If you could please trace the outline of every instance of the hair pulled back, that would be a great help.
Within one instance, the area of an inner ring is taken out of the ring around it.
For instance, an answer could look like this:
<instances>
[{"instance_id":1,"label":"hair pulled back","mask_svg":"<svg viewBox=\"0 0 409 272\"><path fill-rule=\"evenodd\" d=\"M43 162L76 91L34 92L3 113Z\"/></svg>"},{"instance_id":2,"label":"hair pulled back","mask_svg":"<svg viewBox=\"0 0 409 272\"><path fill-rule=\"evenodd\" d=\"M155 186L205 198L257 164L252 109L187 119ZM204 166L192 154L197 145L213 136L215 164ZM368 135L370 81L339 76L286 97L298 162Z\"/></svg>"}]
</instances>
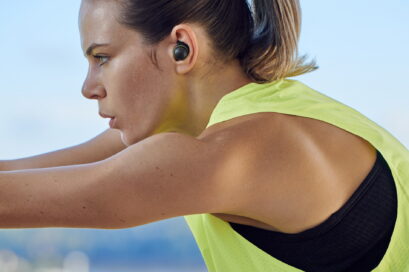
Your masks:
<instances>
[{"instance_id":1,"label":"hair pulled back","mask_svg":"<svg viewBox=\"0 0 409 272\"><path fill-rule=\"evenodd\" d=\"M298 57L298 44L301 26L301 12L299 0L254 0L250 3L244 0L121 0L122 6L121 23L139 32L148 44L152 45L161 41L169 35L175 25L188 22L197 23L203 26L211 40L213 50L218 60L225 62L238 59L245 73L253 80L259 83L269 82L279 79L308 73L317 69L315 61L305 64L306 56Z\"/></svg>"}]
</instances>

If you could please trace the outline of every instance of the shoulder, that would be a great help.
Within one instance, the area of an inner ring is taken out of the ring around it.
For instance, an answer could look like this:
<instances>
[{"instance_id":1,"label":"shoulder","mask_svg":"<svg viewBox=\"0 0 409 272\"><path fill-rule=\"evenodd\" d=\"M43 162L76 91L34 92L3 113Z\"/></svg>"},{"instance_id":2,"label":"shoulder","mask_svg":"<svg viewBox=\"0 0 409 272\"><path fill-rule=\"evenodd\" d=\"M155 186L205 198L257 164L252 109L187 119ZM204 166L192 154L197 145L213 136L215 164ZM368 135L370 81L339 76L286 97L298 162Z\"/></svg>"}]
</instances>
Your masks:
<instances>
[{"instance_id":1,"label":"shoulder","mask_svg":"<svg viewBox=\"0 0 409 272\"><path fill-rule=\"evenodd\" d=\"M237 117L210 127L199 138L203 141L210 143L214 148L219 149L220 157L224 158L222 170L227 173L224 180L219 181L227 184L231 197L236 199L237 205L234 210L227 211L226 214L238 215L260 221L281 230L285 230L289 232L300 231L317 224L322 221L344 204L370 170L375 158L374 148L368 143L362 139L333 125L314 119L290 115L266 112Z\"/></svg>"}]
</instances>

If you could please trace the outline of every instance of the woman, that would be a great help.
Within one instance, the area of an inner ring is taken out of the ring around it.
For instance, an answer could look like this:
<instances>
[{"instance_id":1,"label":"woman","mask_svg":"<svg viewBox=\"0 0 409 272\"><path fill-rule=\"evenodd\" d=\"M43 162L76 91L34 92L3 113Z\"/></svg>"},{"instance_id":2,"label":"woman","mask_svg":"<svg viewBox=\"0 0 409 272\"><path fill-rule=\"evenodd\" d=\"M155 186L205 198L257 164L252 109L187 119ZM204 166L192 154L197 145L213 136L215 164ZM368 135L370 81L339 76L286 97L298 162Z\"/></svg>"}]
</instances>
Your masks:
<instances>
[{"instance_id":1,"label":"woman","mask_svg":"<svg viewBox=\"0 0 409 272\"><path fill-rule=\"evenodd\" d=\"M87 98L97 100L101 117L110 118L111 130L82 145L30 158L3 162L0 166L0 228L65 227L115 229L132 227L177 216L184 216L196 239L209 271L404 271L409 268L409 235L407 231L409 215L403 211L409 204L409 152L387 132L356 111L287 77L303 74L317 69L314 63L305 64L296 54L300 27L299 2L294 0L256 0L252 11L246 1L199 0L195 1L82 0L79 19L82 48L89 62L89 71L81 92Z\"/></svg>"}]
</instances>

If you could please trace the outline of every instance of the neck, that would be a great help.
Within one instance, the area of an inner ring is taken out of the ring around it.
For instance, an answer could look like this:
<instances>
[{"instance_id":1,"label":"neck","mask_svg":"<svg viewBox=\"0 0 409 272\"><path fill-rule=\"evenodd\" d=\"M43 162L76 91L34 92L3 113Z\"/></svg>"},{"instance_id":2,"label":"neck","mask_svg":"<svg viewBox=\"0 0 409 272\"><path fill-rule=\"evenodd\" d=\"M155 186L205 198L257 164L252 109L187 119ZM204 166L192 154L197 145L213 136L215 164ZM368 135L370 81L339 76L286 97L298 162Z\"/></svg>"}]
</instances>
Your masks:
<instances>
[{"instance_id":1,"label":"neck","mask_svg":"<svg viewBox=\"0 0 409 272\"><path fill-rule=\"evenodd\" d=\"M249 83L255 82L248 78L237 63L233 65L222 68L220 73L209 77L201 77L187 86L189 95L190 96L189 103L190 103L189 108L190 117L188 130L187 132L191 135L196 136L200 135L205 129L212 113L217 104L223 96Z\"/></svg>"}]
</instances>

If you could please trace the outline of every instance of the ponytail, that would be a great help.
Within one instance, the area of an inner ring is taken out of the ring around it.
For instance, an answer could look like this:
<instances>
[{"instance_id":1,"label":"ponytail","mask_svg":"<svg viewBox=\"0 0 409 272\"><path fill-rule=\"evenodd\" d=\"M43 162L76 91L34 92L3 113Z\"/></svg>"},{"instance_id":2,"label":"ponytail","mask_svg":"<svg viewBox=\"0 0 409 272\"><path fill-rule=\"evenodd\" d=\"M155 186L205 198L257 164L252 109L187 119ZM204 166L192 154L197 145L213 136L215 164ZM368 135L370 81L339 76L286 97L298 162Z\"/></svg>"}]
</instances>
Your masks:
<instances>
[{"instance_id":1,"label":"ponytail","mask_svg":"<svg viewBox=\"0 0 409 272\"><path fill-rule=\"evenodd\" d=\"M239 58L240 62L246 73L252 78L258 82L266 82L288 77L304 74L319 69L314 60L306 64L305 63L306 56L298 57L298 43L300 34L301 22L301 12L300 5L298 0L253 0L253 5L251 10L254 19L253 26L253 35L248 46Z\"/></svg>"},{"instance_id":2,"label":"ponytail","mask_svg":"<svg viewBox=\"0 0 409 272\"><path fill-rule=\"evenodd\" d=\"M300 33L301 15L299 0L171 0L122 0L122 11L119 21L123 24L141 33L146 43L150 45L158 43L168 36L175 25L186 22L193 22L201 24L207 32L212 46L215 60L225 63L237 58L248 77L259 83L277 80L286 77L300 75L317 69L314 62L304 64L305 56L298 58L297 47ZM251 6L248 1L254 1Z\"/></svg>"}]
</instances>

